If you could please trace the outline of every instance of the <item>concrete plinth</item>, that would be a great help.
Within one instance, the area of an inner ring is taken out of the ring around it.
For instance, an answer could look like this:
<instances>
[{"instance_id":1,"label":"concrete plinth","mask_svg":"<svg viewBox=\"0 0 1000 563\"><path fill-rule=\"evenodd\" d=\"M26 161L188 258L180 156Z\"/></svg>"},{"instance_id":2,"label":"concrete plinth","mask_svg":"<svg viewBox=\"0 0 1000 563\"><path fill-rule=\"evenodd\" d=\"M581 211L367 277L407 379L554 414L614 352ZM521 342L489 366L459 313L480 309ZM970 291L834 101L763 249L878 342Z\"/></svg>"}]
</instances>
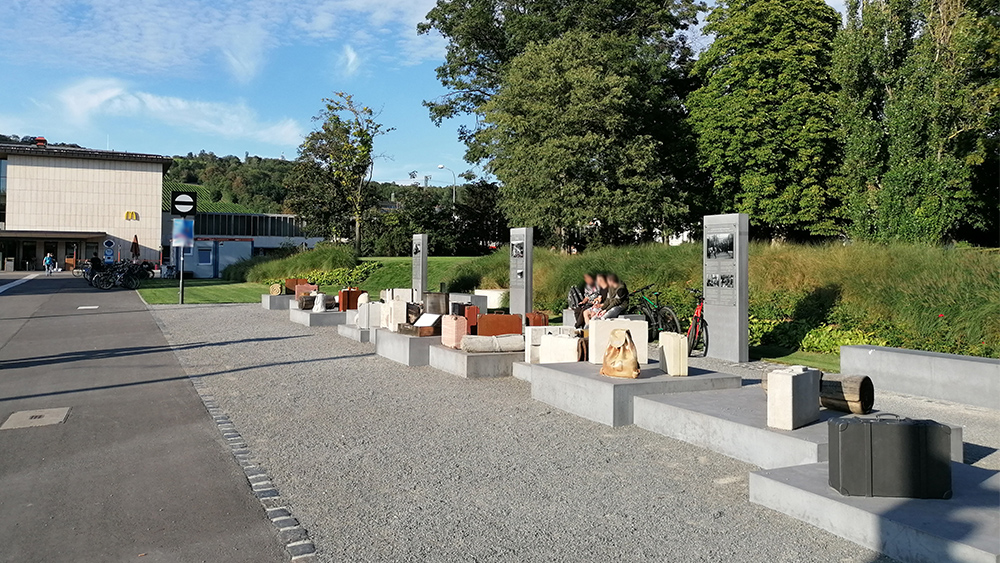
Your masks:
<instances>
[{"instance_id":1,"label":"concrete plinth","mask_svg":"<svg viewBox=\"0 0 1000 563\"><path fill-rule=\"evenodd\" d=\"M656 363L642 367L639 379L621 379L599 375L600 367L586 362L552 364L531 364L532 398L546 403L562 410L602 424L615 427L633 424L633 398L638 396L736 388L743 382L739 376L708 371L692 369L689 377L677 378L664 375Z\"/></svg>"},{"instance_id":2,"label":"concrete plinth","mask_svg":"<svg viewBox=\"0 0 1000 563\"><path fill-rule=\"evenodd\" d=\"M429 366L464 378L485 378L508 377L512 375L512 365L523 359L523 352L469 353L439 345L432 345L429 350Z\"/></svg>"},{"instance_id":3,"label":"concrete plinth","mask_svg":"<svg viewBox=\"0 0 1000 563\"><path fill-rule=\"evenodd\" d=\"M744 387L717 391L636 397L634 403L634 423L641 428L717 452L766 469L821 462L828 460L828 434L826 420L853 415L825 409L820 410L820 421L792 431L775 430L767 426L767 397L760 387ZM962 430L960 426L952 426L952 459L961 463L963 457Z\"/></svg>"},{"instance_id":4,"label":"concrete plinth","mask_svg":"<svg viewBox=\"0 0 1000 563\"><path fill-rule=\"evenodd\" d=\"M333 326L338 326L346 323L346 313L330 311L316 313L311 310L301 310L293 308L289 310L290 316L290 320L308 327Z\"/></svg>"},{"instance_id":5,"label":"concrete plinth","mask_svg":"<svg viewBox=\"0 0 1000 563\"><path fill-rule=\"evenodd\" d=\"M751 473L749 481L751 502L770 508L905 563L955 562L972 563L997 563L1000 559L1000 477L997 472L956 463L952 464L954 497L948 500L844 497L828 486L828 467L825 462Z\"/></svg>"},{"instance_id":6,"label":"concrete plinth","mask_svg":"<svg viewBox=\"0 0 1000 563\"><path fill-rule=\"evenodd\" d=\"M440 336L422 337L409 336L387 330L379 330L375 340L376 354L399 363L409 366L424 366L429 364L429 348L440 343Z\"/></svg>"},{"instance_id":7,"label":"concrete plinth","mask_svg":"<svg viewBox=\"0 0 1000 563\"><path fill-rule=\"evenodd\" d=\"M290 308L290 303L294 302L294 295L277 295L263 294L261 297L262 308L268 310L285 310Z\"/></svg>"},{"instance_id":8,"label":"concrete plinth","mask_svg":"<svg viewBox=\"0 0 1000 563\"><path fill-rule=\"evenodd\" d=\"M338 332L341 336L363 343L369 343L371 340L371 329L363 329L353 324L343 324L338 326Z\"/></svg>"},{"instance_id":9,"label":"concrete plinth","mask_svg":"<svg viewBox=\"0 0 1000 563\"><path fill-rule=\"evenodd\" d=\"M512 376L517 379L529 382L531 381L531 364L524 362L515 362L512 366Z\"/></svg>"}]
</instances>

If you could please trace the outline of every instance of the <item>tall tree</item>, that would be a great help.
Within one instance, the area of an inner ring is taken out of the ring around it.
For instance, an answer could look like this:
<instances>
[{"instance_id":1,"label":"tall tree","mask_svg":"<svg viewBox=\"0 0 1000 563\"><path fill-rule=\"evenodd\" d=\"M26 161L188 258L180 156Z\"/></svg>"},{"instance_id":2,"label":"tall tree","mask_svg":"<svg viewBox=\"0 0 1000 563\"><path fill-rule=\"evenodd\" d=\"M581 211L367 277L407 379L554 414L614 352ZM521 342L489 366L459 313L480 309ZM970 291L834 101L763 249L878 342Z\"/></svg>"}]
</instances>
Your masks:
<instances>
[{"instance_id":1,"label":"tall tree","mask_svg":"<svg viewBox=\"0 0 1000 563\"><path fill-rule=\"evenodd\" d=\"M712 45L702 54L694 68L703 85L688 98L693 125L699 137L700 162L712 176L715 195L723 210L749 213L752 223L779 238L797 234L830 235L841 229L838 211L841 203L831 180L837 170L838 148L834 111L835 85L830 76L834 40L840 20L837 13L821 0L724 0L710 13L705 32L716 36Z\"/></svg>"},{"instance_id":2,"label":"tall tree","mask_svg":"<svg viewBox=\"0 0 1000 563\"><path fill-rule=\"evenodd\" d=\"M845 152L843 175L849 194L854 237L882 241L898 240L935 242L951 238L964 229L985 230L996 224L997 204L995 164L1000 134L1000 67L997 62L1000 45L997 3L977 0L852 0L848 5L848 24L838 40L836 55L836 77L841 86L839 109Z\"/></svg>"},{"instance_id":3,"label":"tall tree","mask_svg":"<svg viewBox=\"0 0 1000 563\"><path fill-rule=\"evenodd\" d=\"M304 219L312 232L334 237L339 235L338 224L342 222L345 211L353 218L355 247L360 254L362 240L361 233L362 217L365 211L377 203L377 188L370 180L374 161L374 143L376 138L393 130L376 121L379 117L371 108L357 103L349 93L337 92L334 98L324 98L324 109L313 119L321 124L319 128L308 134L299 149L299 156L296 162L296 172L290 184L289 206Z\"/></svg>"},{"instance_id":4,"label":"tall tree","mask_svg":"<svg viewBox=\"0 0 1000 563\"><path fill-rule=\"evenodd\" d=\"M448 41L446 60L437 70L437 77L449 92L437 100L425 102L434 121L439 124L445 119L465 115L476 116L476 126L460 128L459 135L468 147L466 160L477 163L487 157L479 132L485 105L502 85L507 66L531 44L548 42L571 30L631 37L650 45L670 45L677 41L677 33L696 23L697 13L705 4L693 0L439 0L417 29L422 35L437 31Z\"/></svg>"},{"instance_id":5,"label":"tall tree","mask_svg":"<svg viewBox=\"0 0 1000 563\"><path fill-rule=\"evenodd\" d=\"M539 227L554 236L551 242L567 247L582 231L598 229L603 240L618 242L651 239L655 230L680 227L687 213L689 175L681 172L693 155L684 153L681 141L687 137L682 106L683 84L683 57L620 35L572 31L551 42L533 44L510 64L503 85L485 106L485 127L479 135L491 160L488 169L501 180L502 207L511 223Z\"/></svg>"}]
</instances>

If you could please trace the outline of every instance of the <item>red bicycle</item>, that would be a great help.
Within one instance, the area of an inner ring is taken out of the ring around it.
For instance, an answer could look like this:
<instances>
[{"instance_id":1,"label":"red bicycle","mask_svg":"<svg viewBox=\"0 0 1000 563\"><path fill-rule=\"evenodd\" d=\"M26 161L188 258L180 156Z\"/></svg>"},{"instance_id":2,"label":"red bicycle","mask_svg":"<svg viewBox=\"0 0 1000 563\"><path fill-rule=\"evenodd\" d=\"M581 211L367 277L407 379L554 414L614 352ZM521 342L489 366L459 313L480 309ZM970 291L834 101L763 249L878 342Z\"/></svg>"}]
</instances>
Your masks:
<instances>
[{"instance_id":1,"label":"red bicycle","mask_svg":"<svg viewBox=\"0 0 1000 563\"><path fill-rule=\"evenodd\" d=\"M708 326L703 316L704 302L704 295L702 291L697 289L689 288L687 289L697 299L698 303L687 331L687 336L689 352L689 356L694 356L697 350L702 357L707 355L709 341Z\"/></svg>"}]
</instances>

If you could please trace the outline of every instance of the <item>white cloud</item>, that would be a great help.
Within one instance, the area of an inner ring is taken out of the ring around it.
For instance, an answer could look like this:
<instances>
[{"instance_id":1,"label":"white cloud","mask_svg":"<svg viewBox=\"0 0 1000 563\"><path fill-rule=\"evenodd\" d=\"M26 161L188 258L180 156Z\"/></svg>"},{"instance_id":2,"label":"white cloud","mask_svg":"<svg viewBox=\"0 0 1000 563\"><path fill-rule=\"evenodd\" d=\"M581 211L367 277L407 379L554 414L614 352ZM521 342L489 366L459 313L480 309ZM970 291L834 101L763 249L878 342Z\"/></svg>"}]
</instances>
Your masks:
<instances>
[{"instance_id":1,"label":"white cloud","mask_svg":"<svg viewBox=\"0 0 1000 563\"><path fill-rule=\"evenodd\" d=\"M425 37L417 39L415 27L433 6L435 0L315 0L309 3L292 0L61 0L5 0L0 3L0 37L31 39L6 42L0 55L16 60L64 66L84 65L89 68L116 72L189 74L220 63L232 77L243 83L254 79L266 63L268 52L279 46L344 39L363 29L372 37L373 43L365 46L407 62L442 56L441 42Z\"/></svg>"},{"instance_id":2,"label":"white cloud","mask_svg":"<svg viewBox=\"0 0 1000 563\"><path fill-rule=\"evenodd\" d=\"M356 74L359 69L361 64L361 60L358 54L351 45L345 45L340 60L340 65L344 74L350 76Z\"/></svg>"},{"instance_id":3,"label":"white cloud","mask_svg":"<svg viewBox=\"0 0 1000 563\"><path fill-rule=\"evenodd\" d=\"M140 91L131 91L124 82L113 79L86 79L70 86L58 94L58 98L65 109L66 117L76 126L85 126L94 116L107 115L149 119L178 128L233 139L250 139L276 145L295 146L301 142L303 130L295 120L287 118L274 122L261 122L255 111L242 101L231 103L201 101L158 95Z\"/></svg>"}]
</instances>

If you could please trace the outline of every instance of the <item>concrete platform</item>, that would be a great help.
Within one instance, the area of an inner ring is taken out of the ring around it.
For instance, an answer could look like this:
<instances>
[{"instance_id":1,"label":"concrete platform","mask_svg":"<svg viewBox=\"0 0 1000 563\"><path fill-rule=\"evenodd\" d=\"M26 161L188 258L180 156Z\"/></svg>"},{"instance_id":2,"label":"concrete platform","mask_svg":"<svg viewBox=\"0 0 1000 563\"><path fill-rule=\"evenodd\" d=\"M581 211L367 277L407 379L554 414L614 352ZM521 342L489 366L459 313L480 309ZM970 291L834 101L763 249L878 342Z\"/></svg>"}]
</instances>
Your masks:
<instances>
[{"instance_id":1,"label":"concrete platform","mask_svg":"<svg viewBox=\"0 0 1000 563\"><path fill-rule=\"evenodd\" d=\"M760 387L743 387L716 391L636 397L634 401L634 423L641 428L704 448L768 469L828 461L828 433L827 420L851 415L821 408L819 422L791 431L776 430L767 427L766 395ZM953 460L961 463L963 459L962 427L953 425L951 454Z\"/></svg>"},{"instance_id":2,"label":"concrete platform","mask_svg":"<svg viewBox=\"0 0 1000 563\"><path fill-rule=\"evenodd\" d=\"M512 376L517 379L529 382L531 381L531 364L521 361L519 362L515 362L512 366Z\"/></svg>"},{"instance_id":3,"label":"concrete platform","mask_svg":"<svg viewBox=\"0 0 1000 563\"><path fill-rule=\"evenodd\" d=\"M294 295L281 295L273 296L269 294L263 294L261 297L262 308L268 310L285 310L291 308L290 304L294 302Z\"/></svg>"},{"instance_id":4,"label":"concrete platform","mask_svg":"<svg viewBox=\"0 0 1000 563\"><path fill-rule=\"evenodd\" d=\"M586 362L550 364L531 364L532 398L562 410L602 424L615 427L633 424L633 398L638 396L737 388L743 383L740 376L714 372L706 370L692 369L689 377L671 377L663 374L657 362L641 366L640 379L619 379L600 375L600 366Z\"/></svg>"},{"instance_id":5,"label":"concrete platform","mask_svg":"<svg viewBox=\"0 0 1000 563\"><path fill-rule=\"evenodd\" d=\"M751 502L770 508L905 563L998 563L1000 556L1000 473L953 462L953 499L944 500L844 497L828 486L828 467L825 462L750 473L749 483Z\"/></svg>"},{"instance_id":6,"label":"concrete platform","mask_svg":"<svg viewBox=\"0 0 1000 563\"><path fill-rule=\"evenodd\" d=\"M375 341L376 354L407 366L424 366L429 364L429 350L431 346L439 344L441 340L440 336L421 337L409 336L382 329L378 329Z\"/></svg>"},{"instance_id":7,"label":"concrete platform","mask_svg":"<svg viewBox=\"0 0 1000 563\"><path fill-rule=\"evenodd\" d=\"M485 378L508 377L512 375L512 365L524 359L522 352L468 353L438 344L430 346L429 353L429 365L442 371L467 378Z\"/></svg>"},{"instance_id":8,"label":"concrete platform","mask_svg":"<svg viewBox=\"0 0 1000 563\"><path fill-rule=\"evenodd\" d=\"M329 311L320 313L315 313L310 310L301 310L293 308L289 310L290 320L308 327L331 326L336 326L346 324L346 313Z\"/></svg>"},{"instance_id":9,"label":"concrete platform","mask_svg":"<svg viewBox=\"0 0 1000 563\"><path fill-rule=\"evenodd\" d=\"M338 326L338 332L341 336L363 343L369 343L371 340L371 329L363 329L353 324L343 324Z\"/></svg>"}]
</instances>

